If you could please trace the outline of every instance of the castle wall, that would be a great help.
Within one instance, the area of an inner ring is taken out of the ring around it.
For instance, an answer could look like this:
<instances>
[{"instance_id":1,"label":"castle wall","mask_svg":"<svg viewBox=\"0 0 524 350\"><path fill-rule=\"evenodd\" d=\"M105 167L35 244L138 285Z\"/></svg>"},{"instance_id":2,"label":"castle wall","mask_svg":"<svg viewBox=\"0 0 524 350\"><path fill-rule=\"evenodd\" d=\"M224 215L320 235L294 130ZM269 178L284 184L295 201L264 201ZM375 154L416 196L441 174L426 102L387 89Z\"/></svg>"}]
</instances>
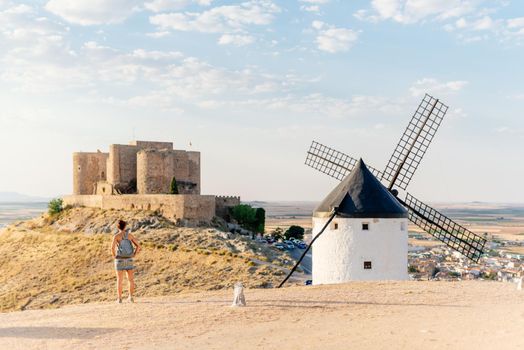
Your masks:
<instances>
[{"instance_id":1,"label":"castle wall","mask_svg":"<svg viewBox=\"0 0 524 350\"><path fill-rule=\"evenodd\" d=\"M124 210L147 210L158 211L164 216L172 220L180 219L194 221L203 221L208 222L212 220L215 215L215 196L185 195L123 195L115 196L85 195L77 196L64 196L63 198L65 205L99 208L107 210L111 209Z\"/></svg>"},{"instance_id":2,"label":"castle wall","mask_svg":"<svg viewBox=\"0 0 524 350\"><path fill-rule=\"evenodd\" d=\"M171 182L175 174L175 160L172 151L148 149L139 151L137 155L137 186L138 194L165 194L170 193L170 188Z\"/></svg>"},{"instance_id":3,"label":"castle wall","mask_svg":"<svg viewBox=\"0 0 524 350\"><path fill-rule=\"evenodd\" d=\"M134 141L130 142L130 145L138 147L138 149L153 149L160 150L165 149L172 150L173 148L173 143L171 142L166 142L146 141Z\"/></svg>"},{"instance_id":4,"label":"castle wall","mask_svg":"<svg viewBox=\"0 0 524 350\"><path fill-rule=\"evenodd\" d=\"M77 156L75 168L88 169L74 178L74 194L95 194L105 195L107 190L111 189L111 194L168 194L173 177L177 178L179 194L201 194L200 152L177 150L173 150L173 142L134 141L127 145L110 144L109 153L104 156L104 165L97 157L96 165L92 166L91 154L87 156ZM108 186L102 184L95 188L95 182L106 181ZM143 153L139 157L139 151Z\"/></svg>"},{"instance_id":5,"label":"castle wall","mask_svg":"<svg viewBox=\"0 0 524 350\"><path fill-rule=\"evenodd\" d=\"M189 181L189 161L187 152L182 150L174 150L172 154L174 159L174 175L178 181ZM194 193L197 194L199 193Z\"/></svg>"},{"instance_id":6,"label":"castle wall","mask_svg":"<svg viewBox=\"0 0 524 350\"><path fill-rule=\"evenodd\" d=\"M192 151L187 152L189 162L188 181L196 184L196 187L194 191L195 194L201 194L201 156L200 152Z\"/></svg>"},{"instance_id":7,"label":"castle wall","mask_svg":"<svg viewBox=\"0 0 524 350\"><path fill-rule=\"evenodd\" d=\"M113 186L109 183L106 181L100 181L96 183L96 190L94 194L99 195L113 195Z\"/></svg>"},{"instance_id":8,"label":"castle wall","mask_svg":"<svg viewBox=\"0 0 524 350\"><path fill-rule=\"evenodd\" d=\"M107 153L95 152L87 153L89 152L78 152L73 154L73 193L77 195L86 195L93 194L95 190L95 184L99 181L104 181L107 177L107 160L109 155Z\"/></svg>"},{"instance_id":9,"label":"castle wall","mask_svg":"<svg viewBox=\"0 0 524 350\"><path fill-rule=\"evenodd\" d=\"M224 218L225 220L230 221L230 216L229 209L238 205L241 203L240 198L241 197L231 196L217 196L216 199L215 208L216 216L218 216Z\"/></svg>"},{"instance_id":10,"label":"castle wall","mask_svg":"<svg viewBox=\"0 0 524 350\"><path fill-rule=\"evenodd\" d=\"M131 145L118 145L110 145L109 157L107 163L107 178L108 182L118 188L120 186L126 186L133 180L137 180L137 153L139 149L135 146Z\"/></svg>"}]
</instances>

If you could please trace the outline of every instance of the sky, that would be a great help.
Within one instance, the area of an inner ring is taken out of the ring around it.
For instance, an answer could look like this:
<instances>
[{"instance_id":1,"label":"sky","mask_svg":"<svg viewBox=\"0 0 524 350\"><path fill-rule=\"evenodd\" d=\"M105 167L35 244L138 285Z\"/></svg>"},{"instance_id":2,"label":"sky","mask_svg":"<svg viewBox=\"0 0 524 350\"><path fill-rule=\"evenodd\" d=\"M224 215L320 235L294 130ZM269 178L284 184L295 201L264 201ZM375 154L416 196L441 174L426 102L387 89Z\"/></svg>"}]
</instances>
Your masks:
<instances>
[{"instance_id":1,"label":"sky","mask_svg":"<svg viewBox=\"0 0 524 350\"><path fill-rule=\"evenodd\" d=\"M435 96L451 107L408 190L423 201L438 202L457 201L524 202L524 67L524 5L523 1L441 0L255 0L233 1L207 0L60 0L18 1L0 0L0 191L12 191L47 197L72 193L72 153L76 151L108 151L109 144L126 144L133 139L175 142L175 148L202 151L202 189L204 194L239 195L245 200L321 200L338 182L304 165L305 154L312 140L326 144L382 170L425 92Z\"/></svg>"}]
</instances>

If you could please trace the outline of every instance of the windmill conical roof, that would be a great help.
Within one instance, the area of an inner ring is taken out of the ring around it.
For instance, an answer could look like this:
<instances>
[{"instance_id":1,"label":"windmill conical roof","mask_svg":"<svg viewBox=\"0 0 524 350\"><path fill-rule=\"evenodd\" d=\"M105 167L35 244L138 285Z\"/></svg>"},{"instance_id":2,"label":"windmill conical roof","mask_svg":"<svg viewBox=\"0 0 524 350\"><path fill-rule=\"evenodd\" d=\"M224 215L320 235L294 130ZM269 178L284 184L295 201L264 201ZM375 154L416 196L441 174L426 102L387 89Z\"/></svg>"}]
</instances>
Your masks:
<instances>
[{"instance_id":1,"label":"windmill conical roof","mask_svg":"<svg viewBox=\"0 0 524 350\"><path fill-rule=\"evenodd\" d=\"M407 211L399 202L380 182L368 169L361 158L357 164L351 172L320 204L314 211L314 216L319 217L328 216L334 207L338 208L338 216L352 218L407 218Z\"/></svg>"}]
</instances>

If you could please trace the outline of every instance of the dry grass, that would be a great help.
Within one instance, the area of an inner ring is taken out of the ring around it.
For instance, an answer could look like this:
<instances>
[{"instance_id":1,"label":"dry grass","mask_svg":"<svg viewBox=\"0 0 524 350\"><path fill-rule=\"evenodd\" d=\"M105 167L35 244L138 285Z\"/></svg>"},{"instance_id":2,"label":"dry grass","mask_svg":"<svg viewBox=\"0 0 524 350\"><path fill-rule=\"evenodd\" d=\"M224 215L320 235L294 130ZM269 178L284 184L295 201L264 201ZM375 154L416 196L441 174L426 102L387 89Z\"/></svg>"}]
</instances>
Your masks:
<instances>
[{"instance_id":1,"label":"dry grass","mask_svg":"<svg viewBox=\"0 0 524 350\"><path fill-rule=\"evenodd\" d=\"M109 251L112 235L100 233L85 234L81 233L59 232L55 223L40 219L7 228L0 235L0 311L6 311L58 307L62 305L115 299L114 285L115 281L113 262ZM285 271L279 267L286 258L281 253L266 247L257 247L243 238L234 237L224 238L222 233L210 228L176 228L168 223L157 229L141 229L135 233L143 246L143 250L136 258L136 296L156 296L169 295L189 290L213 290L231 287L235 282L242 281L249 287L266 287L274 285L282 279ZM91 220L105 222L123 213L116 212L108 218L106 212L95 215L90 211L82 213L77 211L60 218L66 227L67 216L76 220L83 214ZM253 260L267 262L272 265L256 264Z\"/></svg>"}]
</instances>

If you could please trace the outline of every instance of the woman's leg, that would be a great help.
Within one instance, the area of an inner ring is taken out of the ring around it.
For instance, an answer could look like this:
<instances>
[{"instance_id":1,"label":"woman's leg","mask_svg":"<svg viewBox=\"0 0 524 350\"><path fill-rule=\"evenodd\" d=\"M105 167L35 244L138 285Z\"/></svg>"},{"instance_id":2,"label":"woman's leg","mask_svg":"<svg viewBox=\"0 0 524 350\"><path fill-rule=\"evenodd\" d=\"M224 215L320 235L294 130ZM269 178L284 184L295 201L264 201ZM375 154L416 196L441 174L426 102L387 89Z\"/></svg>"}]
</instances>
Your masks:
<instances>
[{"instance_id":1,"label":"woman's leg","mask_svg":"<svg viewBox=\"0 0 524 350\"><path fill-rule=\"evenodd\" d=\"M116 271L117 279L117 295L119 300L121 300L122 296L122 285L124 273L124 271L120 271L118 270Z\"/></svg>"},{"instance_id":2,"label":"woman's leg","mask_svg":"<svg viewBox=\"0 0 524 350\"><path fill-rule=\"evenodd\" d=\"M128 281L129 285L129 297L132 298L134 293L135 286L134 279L134 270L126 270L127 274Z\"/></svg>"}]
</instances>

